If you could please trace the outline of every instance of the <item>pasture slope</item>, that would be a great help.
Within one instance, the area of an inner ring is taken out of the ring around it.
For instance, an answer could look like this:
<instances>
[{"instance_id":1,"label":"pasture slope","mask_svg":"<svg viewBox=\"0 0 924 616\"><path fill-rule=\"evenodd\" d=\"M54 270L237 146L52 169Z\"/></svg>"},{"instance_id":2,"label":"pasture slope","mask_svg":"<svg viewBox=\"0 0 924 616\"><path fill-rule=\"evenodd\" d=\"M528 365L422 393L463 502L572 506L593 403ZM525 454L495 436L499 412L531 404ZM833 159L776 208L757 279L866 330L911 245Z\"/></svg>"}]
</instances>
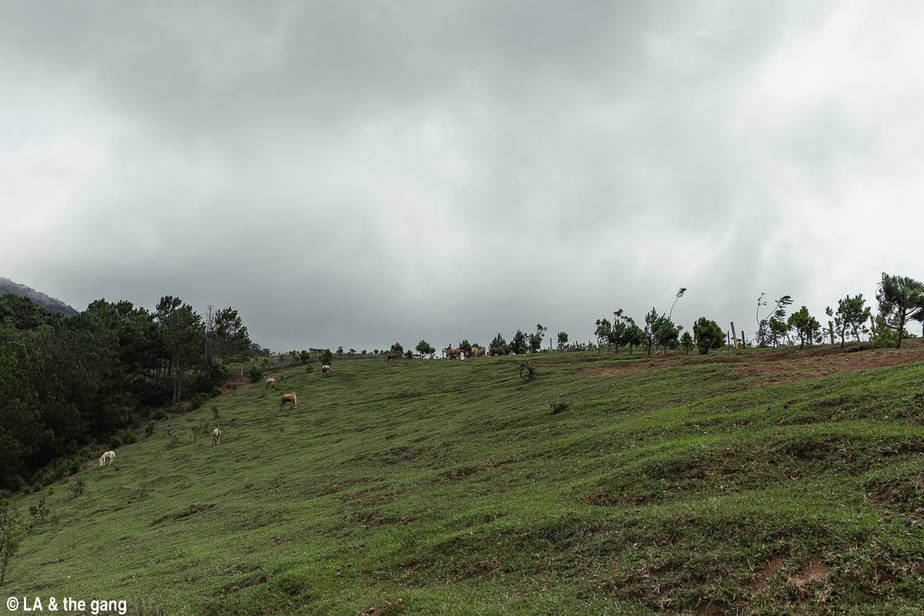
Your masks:
<instances>
[{"instance_id":1,"label":"pasture slope","mask_svg":"<svg viewBox=\"0 0 924 616\"><path fill-rule=\"evenodd\" d=\"M118 450L113 466L87 468L69 481L85 480L85 493L71 499L69 486L58 484L47 500L53 518L36 526L11 564L2 595L127 600L130 614L326 614L355 615L588 614L921 614L924 602L924 347L916 340L900 350L756 350L649 357L591 353L532 355L537 380L522 382L516 357L454 361L336 361L328 379L297 366L283 370L280 389L265 394L260 383L161 424L149 438ZM279 413L279 395L296 390L300 408ZM219 423L224 442L213 448L209 431ZM21 513L38 501L34 493L16 502ZM553 414L553 401L569 405Z\"/></svg>"}]
</instances>

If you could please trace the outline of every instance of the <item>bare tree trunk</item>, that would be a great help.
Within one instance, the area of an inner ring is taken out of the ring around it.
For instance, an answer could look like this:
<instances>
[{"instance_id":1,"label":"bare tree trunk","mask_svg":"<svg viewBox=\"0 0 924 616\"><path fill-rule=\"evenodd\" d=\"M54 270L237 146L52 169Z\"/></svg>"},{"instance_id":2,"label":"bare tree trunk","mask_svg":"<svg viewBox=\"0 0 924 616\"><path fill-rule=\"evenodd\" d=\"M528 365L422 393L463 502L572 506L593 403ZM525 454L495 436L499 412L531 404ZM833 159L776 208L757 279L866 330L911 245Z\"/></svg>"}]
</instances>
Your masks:
<instances>
[{"instance_id":1,"label":"bare tree trunk","mask_svg":"<svg viewBox=\"0 0 924 616\"><path fill-rule=\"evenodd\" d=\"M182 374L183 376L182 363L177 361L176 368L176 374L174 384L173 403L179 403L182 393Z\"/></svg>"},{"instance_id":2,"label":"bare tree trunk","mask_svg":"<svg viewBox=\"0 0 924 616\"><path fill-rule=\"evenodd\" d=\"M739 347L738 346L738 342L735 330L735 327L733 322L730 323L731 327L731 335L736 351Z\"/></svg>"}]
</instances>

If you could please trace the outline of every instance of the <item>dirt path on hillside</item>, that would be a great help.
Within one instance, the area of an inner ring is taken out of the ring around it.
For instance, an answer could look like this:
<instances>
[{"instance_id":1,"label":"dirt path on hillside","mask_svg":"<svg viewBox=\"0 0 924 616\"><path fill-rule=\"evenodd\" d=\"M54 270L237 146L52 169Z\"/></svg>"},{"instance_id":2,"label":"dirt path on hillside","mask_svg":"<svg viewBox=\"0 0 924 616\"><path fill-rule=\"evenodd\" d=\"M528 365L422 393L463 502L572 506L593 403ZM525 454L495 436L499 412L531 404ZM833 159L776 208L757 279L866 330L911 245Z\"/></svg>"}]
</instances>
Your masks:
<instances>
[{"instance_id":1,"label":"dirt path on hillside","mask_svg":"<svg viewBox=\"0 0 924 616\"><path fill-rule=\"evenodd\" d=\"M612 359L618 362L601 365L584 365L573 369L574 373L605 377L621 375L649 369L655 370L680 366L704 364L737 364L731 368L734 374L746 377L767 375L780 377L769 381L780 382L817 378L841 372L862 370L920 361L924 361L924 338L905 341L901 349L868 348L853 346L842 349L836 345L803 349L789 347L776 349L729 351L714 355L700 355L694 352L689 354L675 353L664 356L655 354L631 360L621 360L616 354L600 360ZM561 374L562 370L553 370L551 374ZM574 366L572 362L563 366Z\"/></svg>"}]
</instances>

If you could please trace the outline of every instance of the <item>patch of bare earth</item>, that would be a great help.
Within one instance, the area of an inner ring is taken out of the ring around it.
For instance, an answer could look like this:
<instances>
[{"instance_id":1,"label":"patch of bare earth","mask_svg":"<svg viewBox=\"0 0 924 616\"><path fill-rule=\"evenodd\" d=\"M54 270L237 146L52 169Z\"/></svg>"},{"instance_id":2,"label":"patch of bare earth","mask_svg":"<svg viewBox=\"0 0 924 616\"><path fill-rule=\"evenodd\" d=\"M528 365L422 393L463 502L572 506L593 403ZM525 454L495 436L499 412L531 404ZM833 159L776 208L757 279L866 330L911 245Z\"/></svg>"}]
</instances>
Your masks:
<instances>
[{"instance_id":1,"label":"patch of bare earth","mask_svg":"<svg viewBox=\"0 0 924 616\"><path fill-rule=\"evenodd\" d=\"M858 371L919 361L924 361L924 347L919 344L912 348L894 349L869 349L857 352L839 349L824 349L825 353L816 352L804 357L791 357L775 361L743 365L735 368L735 372L742 376L768 376L768 383L774 383L813 379L848 371Z\"/></svg>"},{"instance_id":2,"label":"patch of bare earth","mask_svg":"<svg viewBox=\"0 0 924 616\"><path fill-rule=\"evenodd\" d=\"M768 586L770 580L778 570L782 567L785 562L785 557L778 555L774 555L767 564L756 573L750 585L751 589L759 592Z\"/></svg>"},{"instance_id":3,"label":"patch of bare earth","mask_svg":"<svg viewBox=\"0 0 924 616\"><path fill-rule=\"evenodd\" d=\"M788 584L799 593L807 594L810 587L821 583L829 570L820 556L811 556L803 565L798 572L787 580Z\"/></svg>"}]
</instances>

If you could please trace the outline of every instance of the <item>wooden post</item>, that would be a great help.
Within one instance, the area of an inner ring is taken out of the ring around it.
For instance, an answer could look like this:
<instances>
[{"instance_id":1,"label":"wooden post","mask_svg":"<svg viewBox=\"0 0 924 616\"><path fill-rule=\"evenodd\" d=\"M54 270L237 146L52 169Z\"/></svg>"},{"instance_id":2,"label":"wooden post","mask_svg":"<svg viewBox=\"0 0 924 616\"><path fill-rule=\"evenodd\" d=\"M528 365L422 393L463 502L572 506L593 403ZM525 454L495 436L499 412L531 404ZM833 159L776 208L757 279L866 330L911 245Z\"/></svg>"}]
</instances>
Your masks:
<instances>
[{"instance_id":1,"label":"wooden post","mask_svg":"<svg viewBox=\"0 0 924 616\"><path fill-rule=\"evenodd\" d=\"M726 344L727 346L731 346L731 341L730 334L727 330L726 333Z\"/></svg>"},{"instance_id":2,"label":"wooden post","mask_svg":"<svg viewBox=\"0 0 924 616\"><path fill-rule=\"evenodd\" d=\"M745 335L744 331L741 332L742 348L746 348L746 342Z\"/></svg>"},{"instance_id":3,"label":"wooden post","mask_svg":"<svg viewBox=\"0 0 924 616\"><path fill-rule=\"evenodd\" d=\"M732 322L730 323L731 327L731 335L736 351L738 348L738 342L735 330L734 323Z\"/></svg>"}]
</instances>

